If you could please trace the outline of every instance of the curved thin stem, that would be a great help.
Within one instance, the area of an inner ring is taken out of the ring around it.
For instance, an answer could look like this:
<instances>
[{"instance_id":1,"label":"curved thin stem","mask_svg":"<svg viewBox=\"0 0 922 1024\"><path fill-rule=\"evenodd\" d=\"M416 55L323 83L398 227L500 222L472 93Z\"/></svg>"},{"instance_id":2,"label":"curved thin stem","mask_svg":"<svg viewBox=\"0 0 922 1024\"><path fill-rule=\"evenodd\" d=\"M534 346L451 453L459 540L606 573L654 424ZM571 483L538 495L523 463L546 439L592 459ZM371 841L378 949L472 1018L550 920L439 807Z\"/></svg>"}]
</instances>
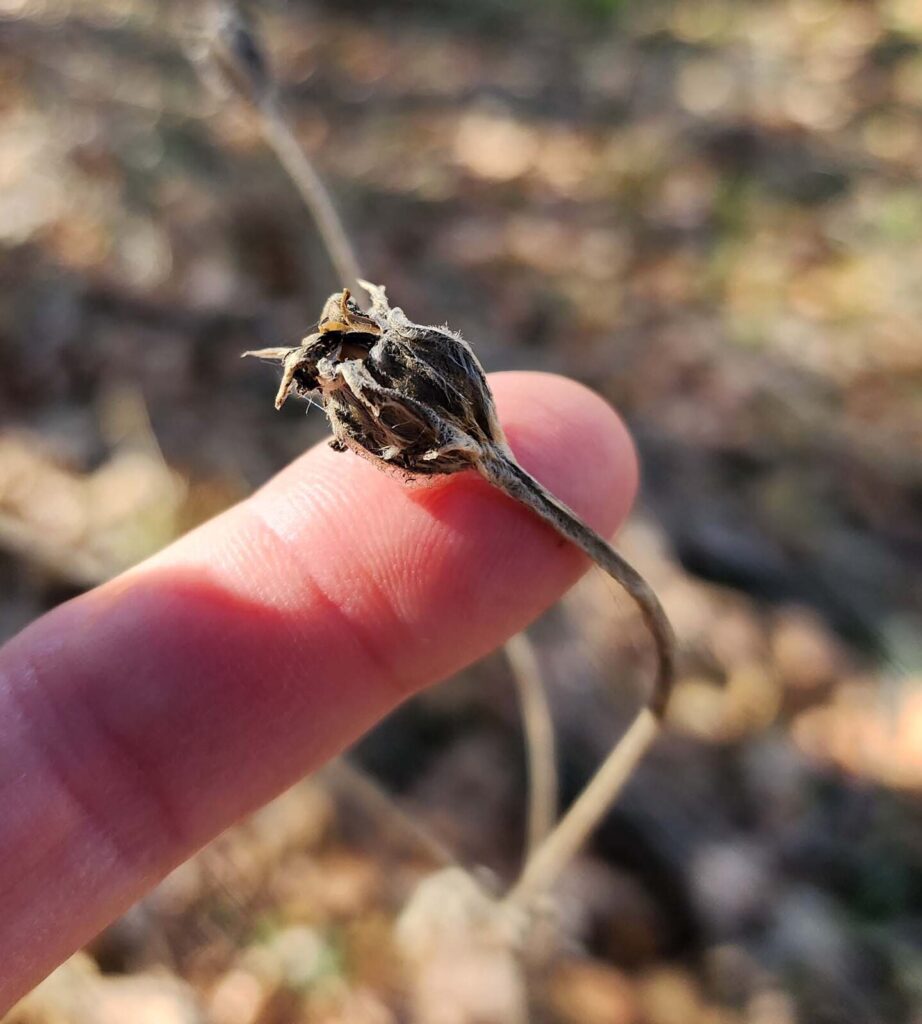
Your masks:
<instances>
[{"instance_id":1,"label":"curved thin stem","mask_svg":"<svg viewBox=\"0 0 922 1024\"><path fill-rule=\"evenodd\" d=\"M577 799L570 807L556 827L529 858L519 878L504 898L506 902L524 904L535 896L548 891L597 826L612 805L660 730L660 722L649 708L643 708Z\"/></svg>"},{"instance_id":2,"label":"curved thin stem","mask_svg":"<svg viewBox=\"0 0 922 1024\"><path fill-rule=\"evenodd\" d=\"M657 670L652 694L647 705L657 718L662 718L673 684L675 640L671 625L655 593L638 571L605 540L518 464L510 452L497 449L487 453L478 464L478 469L487 480L511 497L527 506L565 538L585 552L593 561L626 590L638 607L655 643L657 656Z\"/></svg>"},{"instance_id":3,"label":"curved thin stem","mask_svg":"<svg viewBox=\"0 0 922 1024\"><path fill-rule=\"evenodd\" d=\"M526 839L526 863L553 828L558 811L558 788L555 733L545 686L534 649L526 634L520 633L509 639L504 648L517 688L524 733L527 759L528 797Z\"/></svg>"},{"instance_id":4,"label":"curved thin stem","mask_svg":"<svg viewBox=\"0 0 922 1024\"><path fill-rule=\"evenodd\" d=\"M314 221L342 287L354 292L360 287L359 282L362 276L358 260L342 221L327 189L281 111L277 101L270 98L256 107L263 135L299 192Z\"/></svg>"},{"instance_id":5,"label":"curved thin stem","mask_svg":"<svg viewBox=\"0 0 922 1024\"><path fill-rule=\"evenodd\" d=\"M351 241L328 190L293 130L279 98L278 84L273 77L257 32L241 3L236 0L216 0L212 7L206 52L210 60L210 67L219 74L224 85L249 104L255 113L262 134L303 200L316 226L341 287L355 292L362 276L358 259ZM202 71L202 53L189 52L194 64Z\"/></svg>"},{"instance_id":6,"label":"curved thin stem","mask_svg":"<svg viewBox=\"0 0 922 1024\"><path fill-rule=\"evenodd\" d=\"M540 844L528 860L519 879L505 898L510 902L520 902L549 889L610 808L658 732L674 681L674 636L668 620L655 594L640 574L599 535L520 466L509 451L497 448L486 455L478 465L481 474L492 484L514 499L524 504L562 535L581 549L626 590L638 606L656 645L658 664L652 696L622 738L614 747L587 786L554 829Z\"/></svg>"}]
</instances>

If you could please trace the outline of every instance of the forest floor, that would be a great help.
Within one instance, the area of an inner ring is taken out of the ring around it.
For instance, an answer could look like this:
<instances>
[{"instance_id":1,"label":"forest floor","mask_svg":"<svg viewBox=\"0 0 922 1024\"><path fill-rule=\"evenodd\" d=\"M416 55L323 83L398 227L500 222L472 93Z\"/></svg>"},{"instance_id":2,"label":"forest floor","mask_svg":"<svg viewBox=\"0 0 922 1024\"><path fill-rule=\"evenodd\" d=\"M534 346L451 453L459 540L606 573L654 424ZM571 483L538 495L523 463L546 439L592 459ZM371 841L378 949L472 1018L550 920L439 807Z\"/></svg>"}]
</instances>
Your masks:
<instances>
[{"instance_id":1,"label":"forest floor","mask_svg":"<svg viewBox=\"0 0 922 1024\"><path fill-rule=\"evenodd\" d=\"M642 501L618 542L658 589L678 631L684 658L668 731L560 889L551 964L530 980L531 1020L559 1024L921 1024L922 986L922 173L922 7L914 0L708 0L644 3L629 0L285 3L265 2L260 22L299 137L334 193L368 274L419 322L448 323L471 341L488 370L531 367L571 374L608 397L634 430L645 472ZM208 92L186 61L193 6L125 0L0 0L0 641L58 602L125 568L250 491L326 431L322 415L287 406L279 422L264 373L238 359L242 349L300 339L337 283L310 222L247 111ZM443 963L400 964L392 924L432 865L362 780L342 767L304 782L188 863L12 1012L14 1024L143 1020L245 1024L501 1021L516 980L459 953L446 977ZM356 762L467 863L509 880L520 858L524 783L520 730L508 667L498 654L400 710L357 747ZM644 631L594 572L532 631L559 727L564 794L572 796L627 718L646 671ZM456 1016L472 990L484 989L480 1018Z\"/></svg>"}]
</instances>

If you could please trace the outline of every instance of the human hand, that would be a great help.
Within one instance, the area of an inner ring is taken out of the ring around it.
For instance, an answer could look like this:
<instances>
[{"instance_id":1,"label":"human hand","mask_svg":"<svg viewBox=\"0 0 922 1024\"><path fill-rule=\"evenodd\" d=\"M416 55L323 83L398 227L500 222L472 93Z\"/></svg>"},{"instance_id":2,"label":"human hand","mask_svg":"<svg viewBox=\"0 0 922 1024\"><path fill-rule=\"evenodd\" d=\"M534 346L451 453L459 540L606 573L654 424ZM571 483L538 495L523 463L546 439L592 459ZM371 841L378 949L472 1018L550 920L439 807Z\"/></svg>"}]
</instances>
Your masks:
<instances>
[{"instance_id":1,"label":"human hand","mask_svg":"<svg viewBox=\"0 0 922 1024\"><path fill-rule=\"evenodd\" d=\"M425 488L409 488L360 459L319 446L309 451L251 497L116 579L48 613L0 649L0 1014L52 969L215 835L348 746L399 702L487 653L553 603L589 563L525 509L470 473L443 480ZM521 463L598 530L609 535L625 516L636 489L635 453L622 423L600 399L571 381L542 374L508 373L491 377L502 424Z\"/></svg>"}]
</instances>

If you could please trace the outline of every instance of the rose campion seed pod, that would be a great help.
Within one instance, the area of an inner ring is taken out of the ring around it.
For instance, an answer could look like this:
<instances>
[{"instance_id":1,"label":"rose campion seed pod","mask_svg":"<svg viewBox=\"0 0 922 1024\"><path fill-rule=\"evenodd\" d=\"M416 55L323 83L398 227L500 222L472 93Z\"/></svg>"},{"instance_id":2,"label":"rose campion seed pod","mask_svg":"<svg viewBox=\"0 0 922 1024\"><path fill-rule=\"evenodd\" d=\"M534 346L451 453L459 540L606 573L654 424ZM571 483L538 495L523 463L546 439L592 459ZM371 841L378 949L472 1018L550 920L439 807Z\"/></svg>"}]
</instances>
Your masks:
<instances>
[{"instance_id":1,"label":"rose campion seed pod","mask_svg":"<svg viewBox=\"0 0 922 1024\"><path fill-rule=\"evenodd\" d=\"M316 330L294 348L265 349L245 354L282 363L283 375L275 404L279 409L291 392L306 399L318 391L333 431L332 447L343 452L348 448L384 469L395 470L409 477L440 475L473 469L511 497L523 503L581 549L627 590L639 607L656 644L658 657L657 681L647 709L656 720L662 717L673 681L674 642L671 628L654 592L640 575L607 542L518 465L500 426L486 376L471 348L460 336L446 328L413 324L399 307L389 307L383 287L360 282L372 298L370 309L363 312L347 290L332 295L326 302Z\"/></svg>"},{"instance_id":2,"label":"rose campion seed pod","mask_svg":"<svg viewBox=\"0 0 922 1024\"><path fill-rule=\"evenodd\" d=\"M307 336L297 348L248 353L283 362L284 372L275 407L280 408L292 390L303 398L319 390L334 433L333 447L340 449L350 448L368 459L409 474L439 475L473 468L487 446L506 445L484 373L471 349L461 338L445 329L412 324L400 308L389 308L383 288L363 283L373 298L371 310L364 314L346 291L332 295L325 305L316 333Z\"/></svg>"}]
</instances>

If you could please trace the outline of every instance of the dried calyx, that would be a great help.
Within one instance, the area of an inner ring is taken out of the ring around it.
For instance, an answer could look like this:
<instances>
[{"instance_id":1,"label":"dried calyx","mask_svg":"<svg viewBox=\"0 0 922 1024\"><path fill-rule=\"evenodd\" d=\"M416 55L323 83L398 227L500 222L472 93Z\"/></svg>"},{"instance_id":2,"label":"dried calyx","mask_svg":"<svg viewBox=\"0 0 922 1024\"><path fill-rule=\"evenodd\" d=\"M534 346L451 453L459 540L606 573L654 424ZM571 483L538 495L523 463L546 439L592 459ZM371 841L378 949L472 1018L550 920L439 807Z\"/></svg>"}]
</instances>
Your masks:
<instances>
[{"instance_id":1,"label":"dried calyx","mask_svg":"<svg viewBox=\"0 0 922 1024\"><path fill-rule=\"evenodd\" d=\"M277 409L292 391L303 397L319 391L333 430L333 446L341 450L347 447L383 466L412 475L447 474L474 467L487 451L505 444L483 371L469 347L457 336L443 329L412 324L399 308L389 307L383 288L363 283L373 298L370 310L363 313L347 291L335 294L326 303L315 333L306 337L298 347L285 350L265 350L249 354L282 362L284 373L276 401Z\"/></svg>"},{"instance_id":2,"label":"dried calyx","mask_svg":"<svg viewBox=\"0 0 922 1024\"><path fill-rule=\"evenodd\" d=\"M370 309L363 311L346 290L328 298L315 331L291 349L266 349L245 354L282 363L283 377L275 402L279 409L291 392L306 398L319 391L334 434L331 445L338 450L350 449L386 469L397 470L409 476L448 474L473 468L507 494L526 505L587 554L626 589L638 605L657 646L658 661L657 681L648 708L658 719L663 713L672 683L674 639L667 618L649 585L608 543L518 465L503 433L484 371L468 344L450 329L413 324L400 308L389 306L383 287L361 282L371 297Z\"/></svg>"}]
</instances>

